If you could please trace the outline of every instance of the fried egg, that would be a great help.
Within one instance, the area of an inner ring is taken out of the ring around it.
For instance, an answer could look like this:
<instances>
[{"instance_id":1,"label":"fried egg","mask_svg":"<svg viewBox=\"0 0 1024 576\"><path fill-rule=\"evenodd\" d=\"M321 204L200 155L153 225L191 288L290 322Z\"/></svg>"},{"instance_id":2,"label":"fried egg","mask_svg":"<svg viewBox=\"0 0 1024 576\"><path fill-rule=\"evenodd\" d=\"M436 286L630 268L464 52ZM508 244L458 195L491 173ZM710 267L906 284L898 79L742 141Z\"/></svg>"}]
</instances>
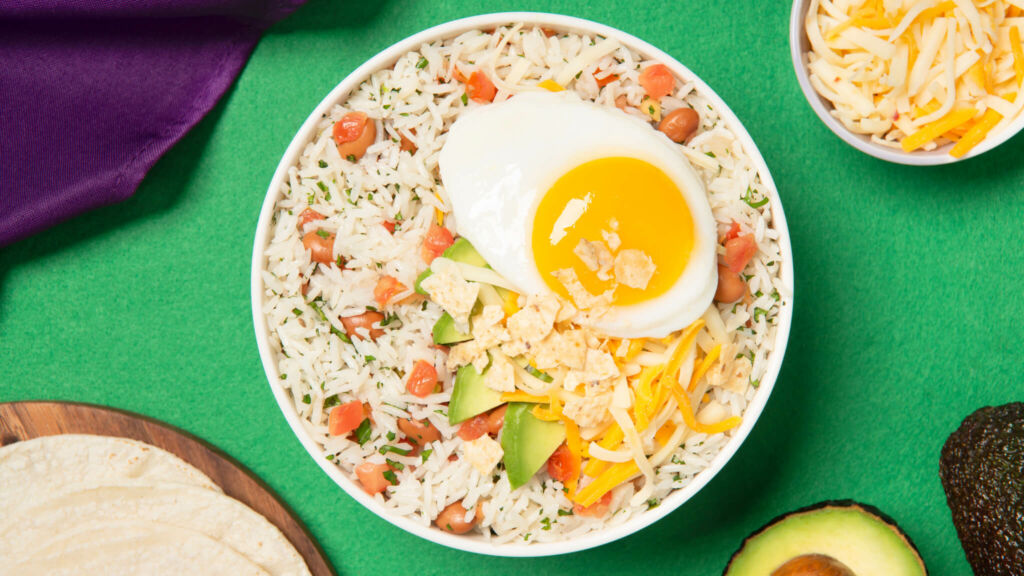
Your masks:
<instances>
[{"instance_id":1,"label":"fried egg","mask_svg":"<svg viewBox=\"0 0 1024 576\"><path fill-rule=\"evenodd\" d=\"M528 92L463 114L451 127L439 157L440 176L453 208L457 233L467 238L496 271L525 294L552 292L579 305L581 286L605 312L592 323L598 329L616 338L662 337L699 319L711 303L717 283L715 222L702 183L675 143L645 122L616 109L585 101L569 92Z\"/></svg>"}]
</instances>

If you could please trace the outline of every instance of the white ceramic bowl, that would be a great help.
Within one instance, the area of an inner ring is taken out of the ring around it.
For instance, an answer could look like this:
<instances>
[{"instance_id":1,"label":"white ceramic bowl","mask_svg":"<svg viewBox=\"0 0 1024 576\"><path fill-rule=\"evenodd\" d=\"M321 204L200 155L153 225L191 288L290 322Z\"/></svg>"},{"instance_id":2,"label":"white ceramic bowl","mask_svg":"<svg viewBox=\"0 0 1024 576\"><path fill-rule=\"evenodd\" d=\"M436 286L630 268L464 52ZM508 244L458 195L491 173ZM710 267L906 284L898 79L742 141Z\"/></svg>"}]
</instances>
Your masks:
<instances>
[{"instance_id":1,"label":"white ceramic bowl","mask_svg":"<svg viewBox=\"0 0 1024 576\"><path fill-rule=\"evenodd\" d=\"M452 548L489 555L527 557L561 554L587 549L619 539L640 530L675 510L707 484L735 453L755 424L767 401L777 377L785 350L792 318L792 257L788 229L774 183L761 155L746 130L721 99L689 70L670 56L645 42L613 28L581 19L553 14L512 12L476 16L442 24L411 36L382 51L354 71L324 98L300 128L278 165L262 207L255 238L252 266L252 302L254 326L263 366L278 404L297 437L316 463L349 495L383 519L415 535ZM265 288L262 276L272 217L288 168L296 163L304 146L314 136L316 123L334 104L342 101L375 71L392 66L399 57L425 43L447 38L475 29L483 29L514 22L598 35L619 40L623 45L669 66L677 76L694 79L698 90L711 102L722 119L738 137L770 191L774 225L780 234L779 244L783 260L781 274L789 296L784 296L778 319L775 348L755 397L747 407L742 424L708 468L699 473L686 487L672 493L658 506L620 525L567 541L525 544L521 543L495 544L475 536L456 536L393 514L380 505L338 467L327 460L325 452L306 432L293 404L291 396L280 384L277 362L270 346L269 333L263 310Z\"/></svg>"},{"instance_id":2,"label":"white ceramic bowl","mask_svg":"<svg viewBox=\"0 0 1024 576\"><path fill-rule=\"evenodd\" d=\"M817 92L810 83L806 56L810 48L804 25L804 20L810 5L810 0L795 0L792 8L790 24L790 44L792 61L797 78L805 97L814 111L830 130L851 146L865 153L880 159L899 164L922 166L949 164L978 156L998 146L1011 138L1024 128L1024 115L1020 115L1016 120L998 133L991 134L961 158L955 158L948 153L952 143L931 151L915 151L909 153L897 148L892 148L874 143L870 137L852 132L831 114L832 104Z\"/></svg>"}]
</instances>

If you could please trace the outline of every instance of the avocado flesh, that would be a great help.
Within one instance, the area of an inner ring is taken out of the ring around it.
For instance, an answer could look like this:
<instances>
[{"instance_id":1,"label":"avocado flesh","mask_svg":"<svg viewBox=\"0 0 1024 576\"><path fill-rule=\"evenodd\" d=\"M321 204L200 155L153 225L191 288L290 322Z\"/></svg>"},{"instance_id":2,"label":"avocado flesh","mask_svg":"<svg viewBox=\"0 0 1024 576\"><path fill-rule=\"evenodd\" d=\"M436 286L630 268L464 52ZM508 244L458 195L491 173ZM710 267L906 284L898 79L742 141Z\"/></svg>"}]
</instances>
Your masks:
<instances>
[{"instance_id":1,"label":"avocado flesh","mask_svg":"<svg viewBox=\"0 0 1024 576\"><path fill-rule=\"evenodd\" d=\"M966 418L947 440L942 450L940 461L940 476L955 527L969 563L977 576L1019 576L1024 574L1024 403L1017 402L1001 406L981 408Z\"/></svg>"},{"instance_id":2,"label":"avocado flesh","mask_svg":"<svg viewBox=\"0 0 1024 576\"><path fill-rule=\"evenodd\" d=\"M871 507L847 501L839 502L827 502L794 512L776 519L746 539L725 570L725 576L769 576L782 565L796 557L807 554L819 554L829 556L847 566L856 576L925 576L927 571L915 547L896 525L885 519L881 513Z\"/></svg>"},{"instance_id":3,"label":"avocado flesh","mask_svg":"<svg viewBox=\"0 0 1024 576\"><path fill-rule=\"evenodd\" d=\"M549 422L538 419L531 413L535 404L525 403L509 403L505 415L505 419L501 434L501 445L504 452L504 462L511 487L515 489L525 484L546 462L551 455L565 440L565 426L560 422Z\"/></svg>"},{"instance_id":4,"label":"avocado flesh","mask_svg":"<svg viewBox=\"0 0 1024 576\"><path fill-rule=\"evenodd\" d=\"M467 333L463 333L455 326L455 322L452 316L445 311L432 328L432 333L434 344L445 345L452 344L466 341L472 339L472 335Z\"/></svg>"},{"instance_id":5,"label":"avocado flesh","mask_svg":"<svg viewBox=\"0 0 1024 576\"><path fill-rule=\"evenodd\" d=\"M459 237L442 253L442 257L446 258L453 261L480 267L488 267L486 260L479 254L469 241ZM432 271L428 266L417 278L414 285L415 292L425 296L429 295L421 286L422 281L432 275Z\"/></svg>"},{"instance_id":6,"label":"avocado flesh","mask_svg":"<svg viewBox=\"0 0 1024 576\"><path fill-rule=\"evenodd\" d=\"M469 241L462 237L455 239L453 244L446 249L442 254L443 257L458 262L480 267L487 267L488 265L486 261L476 250Z\"/></svg>"},{"instance_id":7,"label":"avocado flesh","mask_svg":"<svg viewBox=\"0 0 1024 576\"><path fill-rule=\"evenodd\" d=\"M456 374L448 409L449 423L453 425L499 406L502 402L500 393L486 386L483 373L478 373L472 364L461 366Z\"/></svg>"}]
</instances>

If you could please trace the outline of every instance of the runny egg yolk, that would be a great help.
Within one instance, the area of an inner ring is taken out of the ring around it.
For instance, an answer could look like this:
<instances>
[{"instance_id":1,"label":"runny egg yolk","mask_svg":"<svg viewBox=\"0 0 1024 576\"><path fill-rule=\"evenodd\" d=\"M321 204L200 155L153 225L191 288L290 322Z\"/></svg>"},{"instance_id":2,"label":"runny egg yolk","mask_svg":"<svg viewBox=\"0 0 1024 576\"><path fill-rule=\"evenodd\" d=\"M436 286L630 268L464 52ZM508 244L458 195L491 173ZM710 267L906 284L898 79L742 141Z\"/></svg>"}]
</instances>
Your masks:
<instances>
[{"instance_id":1,"label":"runny egg yolk","mask_svg":"<svg viewBox=\"0 0 1024 576\"><path fill-rule=\"evenodd\" d=\"M604 242L607 234L617 234L621 244L613 254L625 249L635 249L646 253L654 262L655 272L645 289L637 289L618 283L612 305L627 305L639 303L661 295L674 285L686 267L695 243L693 218L681 190L662 170L643 160L625 157L607 157L586 162L563 175L541 199L534 217L531 240L533 256L540 275L551 289L564 298L571 300L568 292L552 273L558 269L573 268L584 287L592 294L600 294L616 285L614 276L604 281L573 252L581 240Z\"/></svg>"}]
</instances>

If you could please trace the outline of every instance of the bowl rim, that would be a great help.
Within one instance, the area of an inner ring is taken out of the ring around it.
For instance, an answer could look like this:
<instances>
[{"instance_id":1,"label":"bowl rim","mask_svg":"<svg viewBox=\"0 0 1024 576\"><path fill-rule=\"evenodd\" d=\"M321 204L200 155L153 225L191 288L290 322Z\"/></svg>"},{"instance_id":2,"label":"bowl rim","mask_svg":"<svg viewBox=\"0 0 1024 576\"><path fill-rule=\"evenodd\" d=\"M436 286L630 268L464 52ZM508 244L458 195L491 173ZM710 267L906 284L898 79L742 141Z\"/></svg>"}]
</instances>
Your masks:
<instances>
[{"instance_id":1,"label":"bowl rim","mask_svg":"<svg viewBox=\"0 0 1024 576\"><path fill-rule=\"evenodd\" d=\"M251 300L254 329L263 368L274 396L291 429L307 452L326 474L351 497L377 516L397 527L431 542L459 550L487 555L510 557L541 557L585 550L617 540L643 529L678 508L706 485L732 457L747 437L765 407L778 376L788 341L793 311L793 259L788 228L777 188L764 160L749 134L725 102L701 79L671 56L643 40L609 26L575 17L539 12L498 12L462 18L440 24L414 34L384 49L351 72L321 100L294 136L275 170L262 205L254 240L251 275ZM269 344L269 331L263 311L263 275L264 252L269 240L272 215L288 170L296 161L314 133L322 114L344 99L375 71L391 66L401 56L425 43L455 36L466 31L519 22L529 25L545 26L614 38L644 56L664 63L678 76L692 80L700 94L709 100L719 115L735 134L770 192L772 223L777 232L781 258L780 277L786 294L781 294L776 337L765 374L755 395L746 408L742 423L707 467L696 475L688 485L669 494L660 505L623 523L568 540L522 544L488 542L481 537L456 536L392 513L367 494L336 465L326 460L324 451L307 433L288 392L280 384L276 361Z\"/></svg>"},{"instance_id":2,"label":"bowl rim","mask_svg":"<svg viewBox=\"0 0 1024 576\"><path fill-rule=\"evenodd\" d=\"M814 89L810 82L806 61L804 19L812 0L794 0L791 11L789 40L792 65L803 95L820 120L836 135L849 145L869 155L889 162L914 166L930 166L952 164L976 157L995 148L1017 135L1024 127L1024 113L1020 115L1000 132L985 138L961 158L955 158L948 153L953 144L948 144L931 151L906 152L874 143L869 137L852 132L830 113L833 105Z\"/></svg>"}]
</instances>

